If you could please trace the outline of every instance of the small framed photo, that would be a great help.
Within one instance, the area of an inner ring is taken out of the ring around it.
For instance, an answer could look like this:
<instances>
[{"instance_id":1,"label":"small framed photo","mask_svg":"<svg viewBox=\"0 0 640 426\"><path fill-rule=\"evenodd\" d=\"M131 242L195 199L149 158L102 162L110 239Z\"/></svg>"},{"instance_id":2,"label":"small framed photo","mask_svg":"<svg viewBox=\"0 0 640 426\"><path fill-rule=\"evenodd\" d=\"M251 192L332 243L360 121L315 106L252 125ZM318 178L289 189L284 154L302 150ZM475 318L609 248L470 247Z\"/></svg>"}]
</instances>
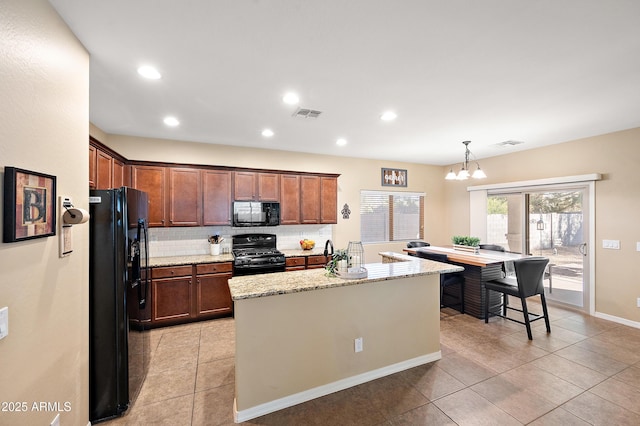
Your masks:
<instances>
[{"instance_id":1,"label":"small framed photo","mask_svg":"<svg viewBox=\"0 0 640 426\"><path fill-rule=\"evenodd\" d=\"M398 169L382 168L382 173L381 182L382 186L407 187L407 169Z\"/></svg>"},{"instance_id":2,"label":"small framed photo","mask_svg":"<svg viewBox=\"0 0 640 426\"><path fill-rule=\"evenodd\" d=\"M43 237L54 236L56 232L56 177L40 173L12 167L5 167L4 178L4 203L3 242L8 243Z\"/></svg>"}]
</instances>

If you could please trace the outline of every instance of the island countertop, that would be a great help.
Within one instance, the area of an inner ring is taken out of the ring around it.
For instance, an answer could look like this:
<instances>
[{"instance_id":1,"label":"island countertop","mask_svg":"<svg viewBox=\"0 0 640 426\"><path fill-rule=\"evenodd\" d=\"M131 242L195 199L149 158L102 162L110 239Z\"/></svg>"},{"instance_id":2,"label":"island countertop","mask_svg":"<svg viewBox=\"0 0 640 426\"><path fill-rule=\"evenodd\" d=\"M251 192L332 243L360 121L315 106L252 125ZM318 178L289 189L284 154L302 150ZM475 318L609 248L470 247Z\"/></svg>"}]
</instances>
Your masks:
<instances>
[{"instance_id":1,"label":"island countertop","mask_svg":"<svg viewBox=\"0 0 640 426\"><path fill-rule=\"evenodd\" d=\"M233 301L238 300L302 292L336 287L340 287L409 277L463 271L463 267L416 258L412 258L405 261L390 263L374 263L366 264L367 277L355 279L345 279L334 276L328 276L326 269L312 269L275 273L233 277L228 283ZM403 257L410 257L399 254Z\"/></svg>"}]
</instances>

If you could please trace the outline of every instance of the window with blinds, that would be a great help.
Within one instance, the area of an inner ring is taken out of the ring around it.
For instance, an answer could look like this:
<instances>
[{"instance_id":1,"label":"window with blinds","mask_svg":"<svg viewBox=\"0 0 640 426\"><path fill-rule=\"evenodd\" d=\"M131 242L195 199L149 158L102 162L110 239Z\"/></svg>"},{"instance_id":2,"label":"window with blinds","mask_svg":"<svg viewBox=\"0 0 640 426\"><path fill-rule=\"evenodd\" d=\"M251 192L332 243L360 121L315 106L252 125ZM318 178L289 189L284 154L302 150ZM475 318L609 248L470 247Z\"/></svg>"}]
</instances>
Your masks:
<instances>
[{"instance_id":1,"label":"window with blinds","mask_svg":"<svg viewBox=\"0 0 640 426\"><path fill-rule=\"evenodd\" d=\"M424 193L377 191L366 191L362 190L360 198L361 237L362 243L373 243L420 239L424 239Z\"/></svg>"}]
</instances>

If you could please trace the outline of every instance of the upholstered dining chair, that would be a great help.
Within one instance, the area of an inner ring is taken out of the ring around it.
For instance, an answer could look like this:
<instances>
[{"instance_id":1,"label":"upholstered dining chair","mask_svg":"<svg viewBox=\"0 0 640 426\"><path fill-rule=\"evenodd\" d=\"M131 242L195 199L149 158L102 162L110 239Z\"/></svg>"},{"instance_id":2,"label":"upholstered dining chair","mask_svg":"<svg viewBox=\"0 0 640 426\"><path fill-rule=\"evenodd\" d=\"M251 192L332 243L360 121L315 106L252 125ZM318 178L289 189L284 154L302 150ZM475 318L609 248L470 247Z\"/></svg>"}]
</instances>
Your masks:
<instances>
[{"instance_id":1,"label":"upholstered dining chair","mask_svg":"<svg viewBox=\"0 0 640 426\"><path fill-rule=\"evenodd\" d=\"M504 261L502 267L503 277L506 277L514 275L513 263L510 261ZM499 245L491 244L479 244L479 248L481 249L499 252L504 252L506 251L504 247Z\"/></svg>"},{"instance_id":2,"label":"upholstered dining chair","mask_svg":"<svg viewBox=\"0 0 640 426\"><path fill-rule=\"evenodd\" d=\"M430 246L430 243L423 241L411 241L407 242L407 248L417 248L421 247ZM412 256L418 256L414 253L407 253Z\"/></svg>"},{"instance_id":3,"label":"upholstered dining chair","mask_svg":"<svg viewBox=\"0 0 640 426\"><path fill-rule=\"evenodd\" d=\"M495 251L501 252L505 252L505 248L503 246L492 244L479 244L479 248L481 249Z\"/></svg>"},{"instance_id":4,"label":"upholstered dining chair","mask_svg":"<svg viewBox=\"0 0 640 426\"><path fill-rule=\"evenodd\" d=\"M515 277L508 277L489 281L485 283L485 292L484 311L485 323L487 323L490 315L499 316L506 319L525 325L527 330L529 340L532 340L531 322L541 319L545 320L547 332L550 333L550 322L544 293L543 280L545 270L549 262L549 258L539 257L529 257L515 260L514 261ZM543 311L542 315L528 312L526 298L536 295L540 296ZM490 293L492 290L501 293L502 303L497 306L498 311L491 312L489 308ZM522 310L508 306L508 296L520 298ZM507 316L508 309L523 313L524 322Z\"/></svg>"},{"instance_id":5,"label":"upholstered dining chair","mask_svg":"<svg viewBox=\"0 0 640 426\"><path fill-rule=\"evenodd\" d=\"M440 307L451 307L460 306L459 312L464 313L464 275L460 272L456 272L452 273L440 273ZM416 254L418 257L443 263L448 263L447 255L445 254L433 253L417 249ZM447 296L456 297L456 303L446 305L442 302L445 295L445 288L456 285L459 286L459 292L457 296L450 293L446 293Z\"/></svg>"}]
</instances>

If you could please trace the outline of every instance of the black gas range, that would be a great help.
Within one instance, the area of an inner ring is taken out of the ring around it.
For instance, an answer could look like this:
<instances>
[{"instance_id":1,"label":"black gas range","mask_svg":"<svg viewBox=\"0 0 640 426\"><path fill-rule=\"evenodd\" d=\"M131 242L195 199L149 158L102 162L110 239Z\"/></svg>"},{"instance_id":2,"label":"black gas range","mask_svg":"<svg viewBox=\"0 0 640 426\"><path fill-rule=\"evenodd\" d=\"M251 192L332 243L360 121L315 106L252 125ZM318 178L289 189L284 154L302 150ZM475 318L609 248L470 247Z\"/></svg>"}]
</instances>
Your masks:
<instances>
[{"instance_id":1,"label":"black gas range","mask_svg":"<svg viewBox=\"0 0 640 426\"><path fill-rule=\"evenodd\" d=\"M246 275L276 272L285 272L285 256L276 247L276 235L272 234L240 234L232 236L232 247L234 275Z\"/></svg>"}]
</instances>

